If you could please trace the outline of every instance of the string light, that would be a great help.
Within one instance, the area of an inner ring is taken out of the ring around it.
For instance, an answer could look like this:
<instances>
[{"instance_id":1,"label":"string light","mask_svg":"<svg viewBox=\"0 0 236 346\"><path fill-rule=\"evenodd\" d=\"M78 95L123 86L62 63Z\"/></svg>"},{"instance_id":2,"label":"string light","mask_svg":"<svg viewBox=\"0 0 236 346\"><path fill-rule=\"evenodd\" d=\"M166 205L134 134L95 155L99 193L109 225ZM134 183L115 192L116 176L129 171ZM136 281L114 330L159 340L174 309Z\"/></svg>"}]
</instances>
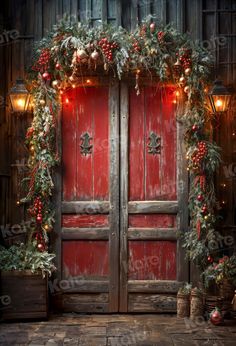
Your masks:
<instances>
[{"instance_id":1,"label":"string light","mask_svg":"<svg viewBox=\"0 0 236 346\"><path fill-rule=\"evenodd\" d=\"M67 105L68 103L69 105L69 99L67 97L65 101Z\"/></svg>"},{"instance_id":2,"label":"string light","mask_svg":"<svg viewBox=\"0 0 236 346\"><path fill-rule=\"evenodd\" d=\"M89 79L87 79L86 82L87 84L91 84L91 80Z\"/></svg>"},{"instance_id":3,"label":"string light","mask_svg":"<svg viewBox=\"0 0 236 346\"><path fill-rule=\"evenodd\" d=\"M20 201L18 200L17 199L16 203L19 207L20 204Z\"/></svg>"},{"instance_id":4,"label":"string light","mask_svg":"<svg viewBox=\"0 0 236 346\"><path fill-rule=\"evenodd\" d=\"M74 84L72 84L72 88L75 88L77 86Z\"/></svg>"}]
</instances>

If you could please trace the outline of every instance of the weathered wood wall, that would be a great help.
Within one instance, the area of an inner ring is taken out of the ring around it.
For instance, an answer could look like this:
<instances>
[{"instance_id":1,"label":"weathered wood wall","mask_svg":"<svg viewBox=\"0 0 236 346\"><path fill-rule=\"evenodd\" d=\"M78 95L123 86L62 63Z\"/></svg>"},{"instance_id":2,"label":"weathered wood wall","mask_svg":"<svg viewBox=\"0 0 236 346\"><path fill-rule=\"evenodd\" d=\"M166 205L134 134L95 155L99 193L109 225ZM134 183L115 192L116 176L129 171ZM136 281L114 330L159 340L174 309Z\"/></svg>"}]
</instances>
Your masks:
<instances>
[{"instance_id":1,"label":"weathered wood wall","mask_svg":"<svg viewBox=\"0 0 236 346\"><path fill-rule=\"evenodd\" d=\"M7 105L7 93L18 76L24 77L30 63L34 41L41 39L61 17L67 14L71 21L90 21L91 25L98 25L102 21L132 29L145 17L149 14L155 15L162 23L171 23L182 32L188 31L194 40L200 40L205 47L211 49L215 55L216 59L215 69L217 73L227 84L236 84L236 0L95 0L10 0L1 4L0 23L0 74L1 78L0 89L0 222L1 230L7 224L22 223L25 212L22 206L17 207L16 202L18 198L18 184L24 173L24 164L27 157L27 152L24 146L24 138L26 127L30 120L29 116L16 117L11 114ZM230 228L230 232L234 234L236 215L235 203L236 195L235 177L236 129L235 111L230 112L222 117L216 130L219 143L223 148L223 164L218 178L219 196L222 203L222 213L226 227Z\"/></svg>"}]
</instances>

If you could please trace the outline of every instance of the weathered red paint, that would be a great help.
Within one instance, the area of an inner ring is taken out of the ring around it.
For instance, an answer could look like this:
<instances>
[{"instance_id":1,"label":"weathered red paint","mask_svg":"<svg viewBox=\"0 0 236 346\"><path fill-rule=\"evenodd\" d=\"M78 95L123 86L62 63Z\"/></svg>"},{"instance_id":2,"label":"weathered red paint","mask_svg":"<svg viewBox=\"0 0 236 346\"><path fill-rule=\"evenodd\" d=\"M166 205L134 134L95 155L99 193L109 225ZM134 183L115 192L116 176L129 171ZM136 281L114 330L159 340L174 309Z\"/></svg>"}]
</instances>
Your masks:
<instances>
[{"instance_id":1,"label":"weathered red paint","mask_svg":"<svg viewBox=\"0 0 236 346\"><path fill-rule=\"evenodd\" d=\"M135 91L131 90L130 95L130 133L129 144L130 148L129 157L130 162L129 169L129 200L172 200L176 199L176 120L174 115L173 92L173 88L166 88L158 89L154 87L148 87L141 90L141 94L137 97ZM152 131L161 137L161 153L154 155L148 153L149 136Z\"/></svg>"},{"instance_id":2,"label":"weathered red paint","mask_svg":"<svg viewBox=\"0 0 236 346\"><path fill-rule=\"evenodd\" d=\"M94 200L108 200L109 196L108 186L109 182L109 141L108 104L108 90L105 86L100 88L79 88L68 91L63 98L63 100L68 99L69 103L64 103L63 107L62 130L63 148L62 152L63 164L63 199L68 201L75 200L87 201ZM91 138L90 144L93 146L91 154L82 156L80 146L82 142L81 137L87 131Z\"/></svg>"},{"instance_id":3,"label":"weathered red paint","mask_svg":"<svg viewBox=\"0 0 236 346\"><path fill-rule=\"evenodd\" d=\"M156 228L171 228L176 227L176 216L174 215L160 214L140 214L136 215L129 215L129 227L136 227L141 228L139 227Z\"/></svg>"},{"instance_id":4,"label":"weathered red paint","mask_svg":"<svg viewBox=\"0 0 236 346\"><path fill-rule=\"evenodd\" d=\"M176 280L176 242L166 241L129 241L128 247L129 249L129 269L128 276L130 280Z\"/></svg>"},{"instance_id":5,"label":"weathered red paint","mask_svg":"<svg viewBox=\"0 0 236 346\"><path fill-rule=\"evenodd\" d=\"M172 200L176 199L176 120L174 115L173 100L173 90L169 88L159 89L151 86L141 90L141 94L137 96L134 91L130 91L130 105L129 156L129 201ZM129 263L129 279L142 280L163 280L167 279L172 280L176 279L176 242L168 241L142 240L135 241L131 240L128 245ZM140 214L138 215L129 215L129 227L150 228L171 228L176 227L176 215ZM150 133L152 132L161 137L161 153L153 155L148 152L148 144L150 144Z\"/></svg>"},{"instance_id":6,"label":"weathered red paint","mask_svg":"<svg viewBox=\"0 0 236 346\"><path fill-rule=\"evenodd\" d=\"M79 276L94 277L101 277L108 276L109 272L108 253L108 241L93 241L77 240L75 241L63 241L62 248L62 256L63 274L63 278L67 278Z\"/></svg>"},{"instance_id":7,"label":"weathered red paint","mask_svg":"<svg viewBox=\"0 0 236 346\"><path fill-rule=\"evenodd\" d=\"M76 171L74 163L76 162L77 158L77 153L76 130L77 125L76 110L76 94L74 90L69 90L66 96L63 100L66 100L66 98L71 101L68 104L64 103L63 109L62 124L62 162L63 184L63 196L62 196L64 200L71 201L76 199Z\"/></svg>"},{"instance_id":8,"label":"weathered red paint","mask_svg":"<svg viewBox=\"0 0 236 346\"><path fill-rule=\"evenodd\" d=\"M108 215L63 215L62 218L62 227L74 227L85 228L92 227L90 228L99 227L105 227L109 226L109 220Z\"/></svg>"}]
</instances>

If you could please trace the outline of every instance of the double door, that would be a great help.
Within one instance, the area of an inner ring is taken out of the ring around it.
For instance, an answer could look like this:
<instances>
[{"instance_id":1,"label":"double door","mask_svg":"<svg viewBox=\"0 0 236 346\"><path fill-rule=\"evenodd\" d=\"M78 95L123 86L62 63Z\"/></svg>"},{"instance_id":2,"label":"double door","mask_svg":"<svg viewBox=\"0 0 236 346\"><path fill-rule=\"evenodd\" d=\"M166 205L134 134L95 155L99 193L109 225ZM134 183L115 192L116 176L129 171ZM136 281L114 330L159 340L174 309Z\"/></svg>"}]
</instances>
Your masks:
<instances>
[{"instance_id":1,"label":"double door","mask_svg":"<svg viewBox=\"0 0 236 346\"><path fill-rule=\"evenodd\" d=\"M175 109L175 95L172 87L159 88L155 85L142 87L138 96L134 88L124 84L115 83L102 86L79 87L68 91L63 97L62 122L62 185L60 243L62 295L62 307L64 311L89 312L171 312L176 310L176 292L180 282L186 279L187 272L181 248L177 239L177 230L184 225L183 201L185 192L184 171L182 165L182 144L176 122ZM177 161L181 161L178 169Z\"/></svg>"}]
</instances>

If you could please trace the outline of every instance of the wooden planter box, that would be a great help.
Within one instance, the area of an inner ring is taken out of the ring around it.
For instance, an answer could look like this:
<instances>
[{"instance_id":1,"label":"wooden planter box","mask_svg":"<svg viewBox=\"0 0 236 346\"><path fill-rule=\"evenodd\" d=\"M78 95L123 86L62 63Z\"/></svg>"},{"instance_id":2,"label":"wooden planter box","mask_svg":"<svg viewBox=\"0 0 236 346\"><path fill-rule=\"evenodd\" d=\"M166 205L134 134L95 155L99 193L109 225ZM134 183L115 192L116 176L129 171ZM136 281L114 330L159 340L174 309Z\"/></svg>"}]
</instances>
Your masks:
<instances>
[{"instance_id":1,"label":"wooden planter box","mask_svg":"<svg viewBox=\"0 0 236 346\"><path fill-rule=\"evenodd\" d=\"M48 318L48 277L42 278L42 273L33 273L30 271L19 271L9 271L1 272L1 315L3 320L18 319L27 319Z\"/></svg>"}]
</instances>

